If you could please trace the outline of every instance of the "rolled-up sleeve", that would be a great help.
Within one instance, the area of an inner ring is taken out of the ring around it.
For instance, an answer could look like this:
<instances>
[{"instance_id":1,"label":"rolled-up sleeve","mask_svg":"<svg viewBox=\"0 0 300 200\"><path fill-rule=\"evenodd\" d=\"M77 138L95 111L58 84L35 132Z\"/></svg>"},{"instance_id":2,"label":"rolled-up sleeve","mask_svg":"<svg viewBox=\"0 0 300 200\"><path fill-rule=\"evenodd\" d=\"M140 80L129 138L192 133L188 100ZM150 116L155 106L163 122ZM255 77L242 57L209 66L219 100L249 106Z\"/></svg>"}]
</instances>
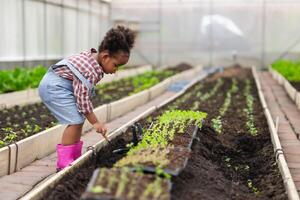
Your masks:
<instances>
[{"instance_id":1,"label":"rolled-up sleeve","mask_svg":"<svg viewBox=\"0 0 300 200\"><path fill-rule=\"evenodd\" d=\"M93 106L89 96L89 92L87 87L83 84L82 83L78 78L74 78L73 82L74 94L76 98L77 106L80 113L84 114L88 114L92 112L93 112Z\"/></svg>"}]
</instances>

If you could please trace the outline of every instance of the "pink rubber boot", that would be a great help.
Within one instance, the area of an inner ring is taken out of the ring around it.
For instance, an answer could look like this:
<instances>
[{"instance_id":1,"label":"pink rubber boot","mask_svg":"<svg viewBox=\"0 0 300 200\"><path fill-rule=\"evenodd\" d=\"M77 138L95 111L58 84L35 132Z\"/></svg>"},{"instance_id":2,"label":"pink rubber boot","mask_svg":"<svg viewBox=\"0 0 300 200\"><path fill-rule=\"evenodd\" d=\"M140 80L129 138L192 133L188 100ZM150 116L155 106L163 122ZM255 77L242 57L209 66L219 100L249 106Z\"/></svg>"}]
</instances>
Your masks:
<instances>
[{"instance_id":1,"label":"pink rubber boot","mask_svg":"<svg viewBox=\"0 0 300 200\"><path fill-rule=\"evenodd\" d=\"M57 146L57 169L58 171L61 170L66 167L79 157L81 156L81 152L83 144L82 140L74 144L70 145L63 146L65 145L59 144Z\"/></svg>"}]
</instances>

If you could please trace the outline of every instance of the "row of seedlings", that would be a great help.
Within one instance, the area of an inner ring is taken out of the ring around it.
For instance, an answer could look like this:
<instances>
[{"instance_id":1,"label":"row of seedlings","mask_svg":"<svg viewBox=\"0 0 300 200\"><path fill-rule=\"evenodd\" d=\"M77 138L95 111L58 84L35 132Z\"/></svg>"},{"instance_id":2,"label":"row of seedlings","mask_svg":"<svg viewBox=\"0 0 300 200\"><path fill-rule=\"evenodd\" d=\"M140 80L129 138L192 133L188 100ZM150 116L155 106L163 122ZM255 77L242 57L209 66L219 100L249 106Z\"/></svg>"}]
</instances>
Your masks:
<instances>
[{"instance_id":1,"label":"row of seedlings","mask_svg":"<svg viewBox=\"0 0 300 200\"><path fill-rule=\"evenodd\" d=\"M191 111L174 110L172 111L167 111L157 118L150 129L146 130L141 141L134 147L132 143L130 149L125 157L115 163L114 167L109 169L105 168L101 168L95 171L87 190L87 192L83 195L83 199L101 199L109 197L115 199L170 199L170 181L171 175L177 176L186 164L191 150L190 148L194 137L198 129L202 127L203 120L207 115L201 112ZM108 175L105 179L103 174ZM145 184L140 182L146 180ZM146 174L151 172L152 175Z\"/></svg>"}]
</instances>

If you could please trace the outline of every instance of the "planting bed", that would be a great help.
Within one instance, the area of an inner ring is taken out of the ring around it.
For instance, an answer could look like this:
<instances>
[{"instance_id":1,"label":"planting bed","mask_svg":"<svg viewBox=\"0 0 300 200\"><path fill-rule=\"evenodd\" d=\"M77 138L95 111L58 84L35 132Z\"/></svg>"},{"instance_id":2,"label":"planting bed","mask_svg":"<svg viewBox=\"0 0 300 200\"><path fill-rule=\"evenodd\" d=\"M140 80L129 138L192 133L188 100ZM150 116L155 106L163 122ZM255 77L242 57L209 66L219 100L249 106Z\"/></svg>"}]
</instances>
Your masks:
<instances>
[{"instance_id":1,"label":"planting bed","mask_svg":"<svg viewBox=\"0 0 300 200\"><path fill-rule=\"evenodd\" d=\"M180 170L184 168L188 158L190 154L190 149L171 147L166 148L158 147L156 148L141 149L139 152L136 152L123 158L114 165L117 167L122 167L126 166L127 167L134 168L137 166L143 168L147 172L151 172L156 173L156 167L162 168L166 172L173 175L177 175L180 171Z\"/></svg>"},{"instance_id":2,"label":"planting bed","mask_svg":"<svg viewBox=\"0 0 300 200\"><path fill-rule=\"evenodd\" d=\"M93 177L91 184L87 190L89 190L83 195L83 199L87 200L108 199L155 199L166 200L170 199L169 191L171 186L169 181L165 179L145 174L131 172L128 168L119 168L109 169L104 168L95 171ZM96 194L101 192L101 195ZM103 186L107 186L104 189Z\"/></svg>"},{"instance_id":3,"label":"planting bed","mask_svg":"<svg viewBox=\"0 0 300 200\"><path fill-rule=\"evenodd\" d=\"M208 112L208 118L203 128L197 135L199 139L193 145L191 158L186 168L179 176L174 179L172 191L172 199L279 199L287 199L281 176L277 167L274 156L267 123L261 107L253 78L249 70L241 69L238 68L233 70L227 70L223 76L225 85L232 85L232 76L238 81L238 92L232 94L231 104L222 118L222 131L218 134L213 128L213 124L212 119L219 114L219 110L224 104L226 90L221 90L210 100L200 104L198 109ZM251 87L250 92L253 102L253 121L247 105L251 104L251 97L247 96L248 80ZM208 81L215 82L220 76L216 75ZM252 133L255 132L251 125L254 120L254 127L257 131L257 135ZM192 103L194 99L190 99L186 104Z\"/></svg>"},{"instance_id":4,"label":"planting bed","mask_svg":"<svg viewBox=\"0 0 300 200\"><path fill-rule=\"evenodd\" d=\"M50 113L46 107L41 103L32 104L23 106L17 106L7 109L0 109L0 148L7 145L37 133L53 126L57 123L55 118ZM99 106L103 104L118 100L127 96L141 91L146 89L175 74L191 68L191 67L184 64L166 70L160 71L147 72L138 76L124 79L110 83L99 85L97 92L97 96L92 100L95 107Z\"/></svg>"},{"instance_id":5,"label":"planting bed","mask_svg":"<svg viewBox=\"0 0 300 200\"><path fill-rule=\"evenodd\" d=\"M203 111L209 113L201 130L198 130L191 149L190 158L186 166L180 174L171 178L172 186L171 199L287 199L282 179L275 160L267 123L260 104L255 84L251 74L250 70L237 67L227 69L222 74L218 73L197 84L182 96L144 119L140 120L145 132L143 140L126 154L113 154L112 150L126 147L131 141L130 128L124 134L115 138L111 143L100 150L94 158L87 162L77 171L66 176L45 195L48 199L79 199L85 190L94 170L99 167L105 167L113 170L128 157L137 154L142 155L144 147L157 149L162 147L161 152L178 145L171 142L177 137L185 138L185 133L190 133L189 141L193 141L192 131L188 130L189 125L185 126L184 131L180 131L180 126L175 129L174 139L166 134L167 139L157 145L157 139L154 144L151 140L165 134L157 134L154 130L164 129L154 125L162 123L165 113L169 119L177 120L171 117L172 113L166 111L172 109ZM168 179L169 177L161 169L166 160L159 158L150 162L158 168L157 174ZM187 116L198 115L200 112L184 112L174 111L175 116ZM176 163L171 159L166 159L173 167ZM176 123L169 123L171 130ZM201 127L202 121L198 121L196 124ZM189 149L185 144L179 147ZM100 192L98 187L98 193L102 195L104 191ZM102 183L101 190L106 185Z\"/></svg>"},{"instance_id":6,"label":"planting bed","mask_svg":"<svg viewBox=\"0 0 300 200\"><path fill-rule=\"evenodd\" d=\"M293 86L299 91L300 91L300 62L296 62L291 60L278 60L272 64L272 69L276 71L281 74L284 78L288 80L291 84Z\"/></svg>"}]
</instances>

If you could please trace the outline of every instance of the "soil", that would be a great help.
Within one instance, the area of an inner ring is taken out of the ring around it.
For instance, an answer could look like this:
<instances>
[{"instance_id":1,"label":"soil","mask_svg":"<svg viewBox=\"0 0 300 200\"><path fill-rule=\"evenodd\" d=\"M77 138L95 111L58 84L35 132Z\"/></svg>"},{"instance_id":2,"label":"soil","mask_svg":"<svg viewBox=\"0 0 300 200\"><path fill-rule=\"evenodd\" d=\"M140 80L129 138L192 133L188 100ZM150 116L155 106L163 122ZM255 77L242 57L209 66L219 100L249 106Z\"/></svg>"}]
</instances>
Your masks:
<instances>
[{"instance_id":1,"label":"soil","mask_svg":"<svg viewBox=\"0 0 300 200\"><path fill-rule=\"evenodd\" d=\"M193 140L193 135L195 128L195 126L189 126L185 129L184 133L175 134L173 139L174 140L170 141L170 145L173 145L175 147L190 148L192 140Z\"/></svg>"},{"instance_id":2,"label":"soil","mask_svg":"<svg viewBox=\"0 0 300 200\"><path fill-rule=\"evenodd\" d=\"M18 106L18 105L8 109L0 109L0 140L3 140L7 135L12 134L16 137L10 140L12 141L5 141L7 145L25 138L40 132L44 130L52 127L57 124L57 120L53 117L49 111L43 103L35 103L28 105L22 106ZM129 93L134 91L134 87L130 79L122 79L122 80L113 82L108 84L104 91L101 92L104 94L99 94L92 100L94 107L95 107L118 100L127 96ZM183 65L178 65L169 69L175 73L179 73L192 67L186 64L181 64ZM163 80L167 78L162 76L158 80Z\"/></svg>"},{"instance_id":3,"label":"soil","mask_svg":"<svg viewBox=\"0 0 300 200\"><path fill-rule=\"evenodd\" d=\"M298 91L300 91L300 81L296 82L291 82L292 86Z\"/></svg>"},{"instance_id":4,"label":"soil","mask_svg":"<svg viewBox=\"0 0 300 200\"><path fill-rule=\"evenodd\" d=\"M246 77L251 78L252 88L252 94L254 97L254 109L255 125L258 131L258 136L251 136L245 125L247 120L243 110L246 106L245 98L242 92L245 85L243 79L238 79L239 93L233 95L232 103L222 120L223 126L223 130L221 135L216 134L214 130L211 128L210 119L215 116L222 103L218 103L213 106L209 106L206 104L200 104L199 110L204 110L208 109L209 117L201 131L198 131L197 136L200 140L195 140L192 147L192 154L187 166L181 174L173 179L172 199L272 199L287 199L282 179L275 161L273 152L273 148L269 134L268 127L258 97L254 82L250 74L250 70L238 70L241 72L232 74L238 75L236 78L244 77L240 73L248 74ZM187 104L192 103L194 99L191 99ZM259 194L254 193L255 188ZM217 102L221 99L216 98ZM231 81L226 79L226 82Z\"/></svg>"},{"instance_id":5,"label":"soil","mask_svg":"<svg viewBox=\"0 0 300 200\"><path fill-rule=\"evenodd\" d=\"M232 77L216 77L212 76L202 82L203 86L201 90L202 94L209 91L216 82L217 78L224 78L224 83L214 95L204 102L198 104L198 110L208 112L208 116L201 130L198 131L193 143L191 157L188 162L186 168L176 177L172 177L172 182L171 199L209 199L213 200L218 199L287 199L285 192L284 185L274 157L273 149L267 125L250 70L237 68L238 72L230 72L238 81L239 92L232 95L232 101L226 113L222 118L223 127L222 134L217 134L211 127L211 119L219 114L219 110L224 102L226 92L230 87L232 83ZM45 195L45 199L79 199L91 177L94 169L98 167L112 167L114 163L122 158L126 154L111 154L112 150L123 147L130 142L130 135L128 131L126 133L118 137L112 141L111 145L105 147L98 152L96 157L88 162L82 167L75 172L63 178L49 193ZM246 106L246 101L243 92L245 84L245 77L250 78L252 89L252 94L254 98L254 112L255 126L258 131L258 136L251 136L246 127L247 118L243 110ZM196 86L189 90L191 96L183 102L176 100L164 107L165 109L172 106L181 109L189 109L198 99L196 95L199 91L193 91ZM161 109L153 114L149 117L140 121L143 127L147 128L154 119L164 111Z\"/></svg>"}]
</instances>

